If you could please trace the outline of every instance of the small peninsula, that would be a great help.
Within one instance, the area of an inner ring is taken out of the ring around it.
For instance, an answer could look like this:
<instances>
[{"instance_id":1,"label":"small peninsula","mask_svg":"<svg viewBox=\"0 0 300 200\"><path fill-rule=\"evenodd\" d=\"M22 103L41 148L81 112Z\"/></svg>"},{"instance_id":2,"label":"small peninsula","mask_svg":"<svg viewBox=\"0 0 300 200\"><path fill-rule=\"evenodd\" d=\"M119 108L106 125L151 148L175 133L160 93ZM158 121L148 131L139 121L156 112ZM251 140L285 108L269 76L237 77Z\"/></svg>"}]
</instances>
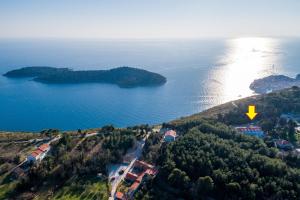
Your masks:
<instances>
[{"instance_id":1,"label":"small peninsula","mask_svg":"<svg viewBox=\"0 0 300 200\"><path fill-rule=\"evenodd\" d=\"M144 87L151 86L159 86L165 84L167 80L165 77L157 73L150 72L145 70L136 68L128 67L120 67L107 70L99 70L79 71L75 71L71 69L67 68L43 67L38 66L36 67L26 67L19 69L13 70L8 72L2 75L11 78L31 78L35 81L48 84L68 84L91 83L102 83L115 84L122 88L128 88L144 86Z\"/></svg>"},{"instance_id":2,"label":"small peninsula","mask_svg":"<svg viewBox=\"0 0 300 200\"><path fill-rule=\"evenodd\" d=\"M299 74L295 77L297 78L291 78L287 76L281 75L273 75L259 79L253 81L250 86L251 87L249 88L257 93L262 94L283 89L288 88L295 86L300 86L300 74Z\"/></svg>"}]
</instances>

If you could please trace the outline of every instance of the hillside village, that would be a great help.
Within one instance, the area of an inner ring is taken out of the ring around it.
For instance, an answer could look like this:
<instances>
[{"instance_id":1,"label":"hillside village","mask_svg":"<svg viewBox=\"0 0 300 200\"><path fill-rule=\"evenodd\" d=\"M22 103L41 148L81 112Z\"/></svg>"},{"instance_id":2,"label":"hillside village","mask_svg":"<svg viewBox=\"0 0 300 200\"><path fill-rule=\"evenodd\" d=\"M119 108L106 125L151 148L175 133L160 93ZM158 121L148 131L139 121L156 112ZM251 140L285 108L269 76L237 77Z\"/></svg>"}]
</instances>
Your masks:
<instances>
[{"instance_id":1,"label":"hillside village","mask_svg":"<svg viewBox=\"0 0 300 200\"><path fill-rule=\"evenodd\" d=\"M154 179L159 171L159 167L140 160L142 149L148 137L154 133L162 135L161 136L160 144L167 144L175 141L178 136L176 131L165 127L156 127L149 131L143 139L135 144L132 150L128 150L128 153L123 156L123 163L120 164L121 167L117 168L115 172L112 173L108 180L112 185L112 189L110 199L125 200L133 199L136 192L150 179ZM43 143L31 152L24 161L13 170L14 177L24 176L31 166L40 164L51 150L51 143L62 139L60 134L46 143ZM263 139L267 137L267 133L262 130L260 126L251 123L247 125L234 127L237 131L243 134ZM282 152L293 152L300 155L299 149L290 142L283 139L273 139L274 147L278 148ZM85 134L84 138L100 134L96 132L94 133ZM299 127L297 124L294 131L298 133ZM299 120L289 116L288 120ZM103 176L101 172L99 176ZM286 118L286 115L282 116Z\"/></svg>"},{"instance_id":2,"label":"hillside village","mask_svg":"<svg viewBox=\"0 0 300 200\"><path fill-rule=\"evenodd\" d=\"M235 160L239 159L241 152L250 151L251 153L244 155L255 155L264 162L276 162L271 165L286 165L286 169L295 170L299 165L300 156L299 143L299 119L298 115L282 111L278 116L275 123L271 127L261 115L254 121L247 120L246 116L242 113L243 120L233 118L239 123L226 122L234 113L229 112L228 116L217 116L218 120L204 116L196 120L185 119L177 120L157 126L144 125L119 129L112 126L107 126L100 129L82 131L64 132L52 130L20 139L0 140L0 148L6 148L5 144L11 144L16 148L11 151L20 156L13 159L4 158L8 161L0 162L0 198L15 199L59 199L64 196L73 199L92 199L96 198L121 200L142 199L145 195L155 199L159 193L166 198L174 197L177 191L182 191L181 197L197 198L204 195L219 197L213 192L219 183L215 181L218 171L207 172L207 177L202 174L207 168L205 162L195 161L202 171L196 170L190 162L194 159L209 159L214 158L213 153L211 156L197 157L202 153L213 151L218 148L219 143L224 143L222 147L229 145L230 151L222 150L222 157L227 152L231 154L240 149ZM200 182L205 180L205 185L210 186L205 193L198 189ZM233 189L223 188L227 190L229 200L236 194ZM291 172L280 172L288 182L293 177L285 174ZM265 169L258 169L261 164L253 167L263 175ZM197 184L193 182L192 175L200 176ZM208 161L212 163L224 163L225 161ZM158 182L163 184L163 188L157 187ZM193 187L192 191L188 193L188 187ZM271 176L276 176L275 171L282 168L277 168ZM239 162L246 162L246 157ZM245 105L236 103L239 107ZM188 159L183 162L179 159ZM270 160L265 160L266 155Z\"/></svg>"},{"instance_id":3,"label":"hillside village","mask_svg":"<svg viewBox=\"0 0 300 200\"><path fill-rule=\"evenodd\" d=\"M127 160L127 166L122 168L116 173L121 176L120 180L116 186L116 191L111 195L110 199L125 200L129 199L133 199L134 195L138 190L149 178L154 179L158 172L159 172L159 168L152 165L144 161L138 160L138 157L133 157L132 160ZM38 165L50 152L51 148L50 144L52 142L60 140L62 136L58 136L48 142L41 144L29 154L25 160L12 171L13 177L17 178L20 176L24 176L32 165ZM266 133L258 126L250 124L251 125L236 127L236 130L244 134L249 135L260 138L266 137ZM298 147L297 149L289 142L285 140L281 139L274 139L274 146L284 152L287 151L294 151L295 153L299 153ZM170 130L162 127L159 131L163 136L160 143L169 143L175 141L178 136L175 130ZM84 137L87 137L97 135L97 133L92 133ZM110 180L113 184L113 181L119 177L111 177ZM297 132L298 127L294 128ZM151 132L147 133L151 135ZM137 146L135 150L139 148Z\"/></svg>"},{"instance_id":4,"label":"hillside village","mask_svg":"<svg viewBox=\"0 0 300 200\"><path fill-rule=\"evenodd\" d=\"M111 199L133 199L134 194L140 187L143 184L150 178L154 179L160 169L139 159L141 155L146 140L154 131L162 135L161 143L175 141L177 136L175 130L168 130L166 131L155 128L151 129L148 128L148 133L140 133L144 135L141 139L136 141L132 148L128 150L126 154L124 154L121 165L124 168L117 168L121 171L116 171L113 177L108 177L108 182L112 183L111 192ZM44 160L49 156L52 157L54 152L53 151L52 144L54 144L54 149L56 144L64 140L65 136L61 134L55 134L54 137L47 138L40 140L30 140L33 145L31 151L27 151L27 155L24 156L24 160L22 160L5 175L10 177L10 181L12 181L24 178L29 174L32 168L42 165ZM89 138L97 137L104 134L100 131L84 133L80 131L72 136L72 137L78 141L74 148L78 148L83 142ZM126 192L119 192L120 188L124 188L125 183L129 186ZM106 179L104 173L98 173L99 179Z\"/></svg>"}]
</instances>

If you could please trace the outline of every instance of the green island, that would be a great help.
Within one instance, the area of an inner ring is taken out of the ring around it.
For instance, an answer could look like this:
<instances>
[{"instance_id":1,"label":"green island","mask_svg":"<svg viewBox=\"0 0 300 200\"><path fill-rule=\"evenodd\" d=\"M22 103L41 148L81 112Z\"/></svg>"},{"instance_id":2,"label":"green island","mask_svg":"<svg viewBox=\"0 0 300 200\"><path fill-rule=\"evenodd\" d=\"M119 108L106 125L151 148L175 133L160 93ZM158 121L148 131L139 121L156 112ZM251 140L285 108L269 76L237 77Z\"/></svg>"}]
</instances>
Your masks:
<instances>
[{"instance_id":1,"label":"green island","mask_svg":"<svg viewBox=\"0 0 300 200\"><path fill-rule=\"evenodd\" d=\"M291 78L287 76L283 75L273 75L269 76L259 79L253 81L250 86L250 89L260 94L266 93L274 91L283 90L281 89L289 88L293 86L300 86L300 74L299 74L295 77L297 78Z\"/></svg>"},{"instance_id":2,"label":"green island","mask_svg":"<svg viewBox=\"0 0 300 200\"><path fill-rule=\"evenodd\" d=\"M115 84L123 88L127 88L143 86L159 86L165 84L167 80L165 77L159 74L151 72L141 69L129 67L120 67L108 70L99 70L79 71L75 71L68 68L41 67L40 67L24 67L24 68L13 70L8 72L3 75L10 78L31 78L35 81L48 84L68 84L91 83L102 83Z\"/></svg>"},{"instance_id":3,"label":"green island","mask_svg":"<svg viewBox=\"0 0 300 200\"><path fill-rule=\"evenodd\" d=\"M200 113L155 126L141 125L125 128L117 128L110 126L89 130L79 130L67 132L56 130L45 130L38 133L0 133L0 199L110 199L151 199L300 199L300 168L299 139L300 90L297 86L271 93L253 96L217 106ZM27 163L24 168L23 162L29 159L28 155L37 148L46 144L51 146L45 157L39 161ZM259 127L264 133L263 137L250 136L242 132L236 127L253 127ZM258 115L252 122L245 115L249 105L256 105ZM118 170L114 175L110 173L111 166L117 166Z\"/></svg>"}]
</instances>

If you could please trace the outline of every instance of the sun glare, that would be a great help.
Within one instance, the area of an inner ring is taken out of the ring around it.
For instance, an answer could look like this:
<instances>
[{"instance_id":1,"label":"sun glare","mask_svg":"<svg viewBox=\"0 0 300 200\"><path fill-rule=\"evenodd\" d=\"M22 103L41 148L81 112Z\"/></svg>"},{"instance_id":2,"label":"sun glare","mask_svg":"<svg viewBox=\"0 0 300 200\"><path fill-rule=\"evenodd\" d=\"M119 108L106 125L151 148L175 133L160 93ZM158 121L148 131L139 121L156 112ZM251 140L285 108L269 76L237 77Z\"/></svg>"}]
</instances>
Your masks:
<instances>
[{"instance_id":1,"label":"sun glare","mask_svg":"<svg viewBox=\"0 0 300 200\"><path fill-rule=\"evenodd\" d=\"M218 93L223 99L222 101L224 102L243 97L248 96L252 94L252 92L249 88L249 86L253 80L273 73L276 63L277 58L278 60L278 54L276 54L276 40L267 38L239 38L232 40L228 41L228 50L225 56L223 57L221 62L224 63L217 71L217 76L219 80L222 84L220 85Z\"/></svg>"}]
</instances>

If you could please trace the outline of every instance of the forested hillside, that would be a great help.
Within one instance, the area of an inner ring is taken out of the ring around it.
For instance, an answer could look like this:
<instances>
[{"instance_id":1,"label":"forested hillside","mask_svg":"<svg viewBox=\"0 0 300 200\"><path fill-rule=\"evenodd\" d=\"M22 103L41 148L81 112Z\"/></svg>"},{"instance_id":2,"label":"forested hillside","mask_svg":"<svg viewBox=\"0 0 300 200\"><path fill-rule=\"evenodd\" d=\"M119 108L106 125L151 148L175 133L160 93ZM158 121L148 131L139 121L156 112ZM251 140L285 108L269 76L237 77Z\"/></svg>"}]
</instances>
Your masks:
<instances>
[{"instance_id":1,"label":"forested hillside","mask_svg":"<svg viewBox=\"0 0 300 200\"><path fill-rule=\"evenodd\" d=\"M179 119L163 126L177 130L180 135L175 142L168 144L163 144L160 149L156 148L155 136L143 155L158 155L147 157L162 167L157 178L143 187L141 191L136 195L136 199L261 199L300 199L300 157L286 151L286 158L275 148L267 142L281 132L289 139L289 134L295 136L295 131L289 133L289 128L289 123L279 125L281 113L300 113L300 88L294 88L267 95L253 97L220 106L207 111L193 116ZM238 133L232 126L250 123L245 114L249 104L257 105L259 115L253 123L260 124L269 134L264 140ZM224 112L216 112L220 109ZM297 139L294 144L298 145Z\"/></svg>"},{"instance_id":2,"label":"forested hillside","mask_svg":"<svg viewBox=\"0 0 300 200\"><path fill-rule=\"evenodd\" d=\"M5 172L0 174L0 199L79 199L83 198L88 199L108 199L109 191L107 176L107 167L109 164L122 162L123 156L129 148L133 146L136 140L143 136L132 129L116 129L111 126L106 126L101 129L96 131L94 135L88 136L86 131L77 130L78 132L58 133L62 135L61 139L51 144L51 152L38 164L32 165L26 174L20 174L16 177L14 173ZM27 144L33 150L32 144ZM12 133L12 139L14 138L14 134ZM2 168L2 163L0 163L0 168ZM47 135L51 136L51 132ZM30 150L26 153L30 154ZM11 144L15 146L18 144Z\"/></svg>"},{"instance_id":3,"label":"forested hillside","mask_svg":"<svg viewBox=\"0 0 300 200\"><path fill-rule=\"evenodd\" d=\"M144 188L145 196L140 193L137 197L138 200L143 196L146 200L147 198L160 199L195 199L211 197L218 199L259 199L267 199L271 198L278 199L298 199L300 194L300 172L298 168L291 167L276 157L277 150L274 148L269 148L262 140L252 137L239 134L224 125L203 121L201 124L190 129L181 137L175 142L165 147L157 161L162 167L161 172L157 178L152 184Z\"/></svg>"}]
</instances>

